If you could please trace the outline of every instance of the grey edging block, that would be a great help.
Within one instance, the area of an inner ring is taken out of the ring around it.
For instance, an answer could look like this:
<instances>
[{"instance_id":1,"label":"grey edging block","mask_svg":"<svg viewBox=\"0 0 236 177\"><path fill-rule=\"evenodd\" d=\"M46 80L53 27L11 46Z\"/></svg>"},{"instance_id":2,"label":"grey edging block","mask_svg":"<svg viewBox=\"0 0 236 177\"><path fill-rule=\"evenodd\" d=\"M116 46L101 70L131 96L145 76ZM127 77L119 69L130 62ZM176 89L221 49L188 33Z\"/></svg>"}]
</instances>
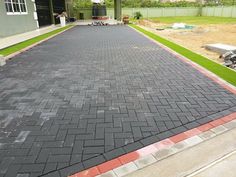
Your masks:
<instances>
[{"instance_id":1,"label":"grey edging block","mask_svg":"<svg viewBox=\"0 0 236 177\"><path fill-rule=\"evenodd\" d=\"M0 56L0 66L4 66L6 63L5 59L1 54Z\"/></svg>"}]
</instances>

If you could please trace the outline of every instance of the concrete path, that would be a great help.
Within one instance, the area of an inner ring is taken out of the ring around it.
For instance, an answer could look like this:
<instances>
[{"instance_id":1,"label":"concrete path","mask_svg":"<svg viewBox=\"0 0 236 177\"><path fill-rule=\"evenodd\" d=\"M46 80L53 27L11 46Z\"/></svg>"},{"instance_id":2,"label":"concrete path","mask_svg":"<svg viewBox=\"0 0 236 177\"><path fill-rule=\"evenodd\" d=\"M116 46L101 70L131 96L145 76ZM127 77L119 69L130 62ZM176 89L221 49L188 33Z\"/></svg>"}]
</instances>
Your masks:
<instances>
[{"instance_id":1,"label":"concrete path","mask_svg":"<svg viewBox=\"0 0 236 177\"><path fill-rule=\"evenodd\" d=\"M236 177L236 171L235 167L236 163L236 151L234 151L225 158L221 159L219 159L220 161L218 162L217 160L216 164L209 164L209 167L207 167L202 171L196 174L188 176L189 177L220 177L225 176Z\"/></svg>"},{"instance_id":2,"label":"concrete path","mask_svg":"<svg viewBox=\"0 0 236 177\"><path fill-rule=\"evenodd\" d=\"M16 44L30 39L38 36L52 31L60 28L60 25L53 25L49 26L35 30L28 32L7 37L3 38L0 38L0 49L6 48L8 47Z\"/></svg>"},{"instance_id":3,"label":"concrete path","mask_svg":"<svg viewBox=\"0 0 236 177\"><path fill-rule=\"evenodd\" d=\"M198 145L183 151L167 158L147 167L137 171L127 176L128 177L186 177L221 177L225 176L230 177L236 177L236 171L235 167L236 163L236 144L235 140L236 136L236 129L234 129L229 131L215 137Z\"/></svg>"},{"instance_id":4,"label":"concrete path","mask_svg":"<svg viewBox=\"0 0 236 177\"><path fill-rule=\"evenodd\" d=\"M83 27L76 27L14 58L0 69L0 177L29 176L65 176L96 165L121 155L182 132L236 111L236 96L223 88L187 64L182 62L173 55L158 46L129 27L121 26L91 27L85 26Z\"/></svg>"}]
</instances>

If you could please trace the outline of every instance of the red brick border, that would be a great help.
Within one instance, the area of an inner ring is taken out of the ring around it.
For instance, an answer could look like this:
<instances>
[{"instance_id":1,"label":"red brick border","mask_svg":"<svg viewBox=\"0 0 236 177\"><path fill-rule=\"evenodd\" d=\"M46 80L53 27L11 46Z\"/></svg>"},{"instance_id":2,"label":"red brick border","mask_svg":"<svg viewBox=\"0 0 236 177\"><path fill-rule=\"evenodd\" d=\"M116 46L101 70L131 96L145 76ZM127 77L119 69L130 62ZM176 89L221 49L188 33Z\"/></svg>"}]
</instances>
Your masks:
<instances>
[{"instance_id":1,"label":"red brick border","mask_svg":"<svg viewBox=\"0 0 236 177\"><path fill-rule=\"evenodd\" d=\"M114 169L121 166L129 163L139 159L140 158L148 155L159 150L167 148L181 141L183 141L206 131L224 124L233 120L236 120L236 112L233 113L228 115L195 128L179 134L163 140L159 142L152 144L140 149L130 153L128 153L119 157L96 166L83 171L82 171L70 176L71 177L94 177Z\"/></svg>"}]
</instances>

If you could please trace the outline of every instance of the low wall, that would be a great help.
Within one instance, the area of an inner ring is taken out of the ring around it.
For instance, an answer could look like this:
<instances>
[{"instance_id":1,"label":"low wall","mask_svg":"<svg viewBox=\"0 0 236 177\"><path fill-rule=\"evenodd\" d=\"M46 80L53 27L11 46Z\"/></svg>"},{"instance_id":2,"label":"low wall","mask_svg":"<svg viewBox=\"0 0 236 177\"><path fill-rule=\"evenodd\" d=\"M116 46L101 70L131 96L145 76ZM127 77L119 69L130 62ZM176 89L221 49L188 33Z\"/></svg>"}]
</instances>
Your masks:
<instances>
[{"instance_id":1,"label":"low wall","mask_svg":"<svg viewBox=\"0 0 236 177\"><path fill-rule=\"evenodd\" d=\"M202 16L210 16L225 17L236 17L236 6L219 6L215 7L204 7L202 10Z\"/></svg>"},{"instance_id":2,"label":"low wall","mask_svg":"<svg viewBox=\"0 0 236 177\"><path fill-rule=\"evenodd\" d=\"M210 16L231 17L236 17L236 6L219 6L215 7L203 7L202 10L198 7L180 7L160 8L122 8L122 15L128 15L133 18L135 12L141 12L144 18L157 17L163 17L184 16L196 16L200 15L205 16ZM76 14L75 16L79 19L80 15L78 14L83 13L84 15L84 19L91 19L92 17L92 9L88 8L90 9L83 9L77 10ZM112 8L108 8L107 11L107 15L111 17L112 18L114 18L114 9Z\"/></svg>"}]
</instances>

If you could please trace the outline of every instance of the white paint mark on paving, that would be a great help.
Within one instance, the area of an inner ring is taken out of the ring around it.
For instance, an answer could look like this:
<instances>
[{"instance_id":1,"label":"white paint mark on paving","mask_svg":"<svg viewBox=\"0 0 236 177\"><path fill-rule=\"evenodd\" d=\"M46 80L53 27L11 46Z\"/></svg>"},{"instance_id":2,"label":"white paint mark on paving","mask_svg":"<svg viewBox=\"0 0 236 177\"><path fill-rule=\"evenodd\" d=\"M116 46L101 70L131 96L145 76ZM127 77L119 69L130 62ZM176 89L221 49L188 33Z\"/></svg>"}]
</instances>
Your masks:
<instances>
[{"instance_id":1,"label":"white paint mark on paving","mask_svg":"<svg viewBox=\"0 0 236 177\"><path fill-rule=\"evenodd\" d=\"M45 122L50 120L50 118L48 117L41 117L40 123L40 127L41 125L42 127Z\"/></svg>"},{"instance_id":2,"label":"white paint mark on paving","mask_svg":"<svg viewBox=\"0 0 236 177\"><path fill-rule=\"evenodd\" d=\"M28 135L29 135L30 131L21 131L17 137L16 138L14 142L16 143L20 143L24 142Z\"/></svg>"},{"instance_id":3,"label":"white paint mark on paving","mask_svg":"<svg viewBox=\"0 0 236 177\"><path fill-rule=\"evenodd\" d=\"M6 117L6 118L0 121L0 128L5 128L10 124L13 119L13 117Z\"/></svg>"}]
</instances>

